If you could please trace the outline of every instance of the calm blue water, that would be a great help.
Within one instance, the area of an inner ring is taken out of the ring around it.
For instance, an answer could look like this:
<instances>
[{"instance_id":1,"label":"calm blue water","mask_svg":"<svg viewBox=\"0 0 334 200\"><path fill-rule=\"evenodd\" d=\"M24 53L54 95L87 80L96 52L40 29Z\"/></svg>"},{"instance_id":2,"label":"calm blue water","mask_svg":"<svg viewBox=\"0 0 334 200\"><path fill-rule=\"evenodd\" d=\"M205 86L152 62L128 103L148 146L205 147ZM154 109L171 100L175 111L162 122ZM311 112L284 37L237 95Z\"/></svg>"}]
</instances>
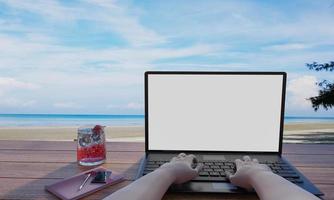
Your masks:
<instances>
[{"instance_id":1,"label":"calm blue water","mask_svg":"<svg viewBox=\"0 0 334 200\"><path fill-rule=\"evenodd\" d=\"M110 126L144 126L144 115L83 115L47 114L0 114L0 127L30 126L75 126L100 124ZM285 119L285 123L308 122L334 122L334 117L304 117L287 116Z\"/></svg>"},{"instance_id":2,"label":"calm blue water","mask_svg":"<svg viewBox=\"0 0 334 200\"><path fill-rule=\"evenodd\" d=\"M284 122L288 124L289 123L306 123L319 122L334 123L334 117L313 117L297 116L286 116L284 120Z\"/></svg>"},{"instance_id":3,"label":"calm blue water","mask_svg":"<svg viewBox=\"0 0 334 200\"><path fill-rule=\"evenodd\" d=\"M109 126L144 126L144 115L81 115L49 114L0 114L0 127L31 126L73 126L90 125L99 124Z\"/></svg>"}]
</instances>

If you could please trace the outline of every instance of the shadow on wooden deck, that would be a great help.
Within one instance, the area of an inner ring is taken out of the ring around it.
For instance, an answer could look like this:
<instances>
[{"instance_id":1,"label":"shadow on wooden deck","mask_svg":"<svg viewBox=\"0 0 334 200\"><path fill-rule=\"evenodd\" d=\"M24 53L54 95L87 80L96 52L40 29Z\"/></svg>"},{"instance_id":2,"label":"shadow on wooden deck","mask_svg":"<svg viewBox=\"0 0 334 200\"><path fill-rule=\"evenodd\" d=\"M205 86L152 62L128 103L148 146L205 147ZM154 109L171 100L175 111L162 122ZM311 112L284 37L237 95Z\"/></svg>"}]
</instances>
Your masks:
<instances>
[{"instance_id":1,"label":"shadow on wooden deck","mask_svg":"<svg viewBox=\"0 0 334 200\"><path fill-rule=\"evenodd\" d=\"M286 143L305 143L309 144L313 143L320 144L334 144L334 132L311 132L313 133L297 134L284 135L284 137L283 141Z\"/></svg>"}]
</instances>

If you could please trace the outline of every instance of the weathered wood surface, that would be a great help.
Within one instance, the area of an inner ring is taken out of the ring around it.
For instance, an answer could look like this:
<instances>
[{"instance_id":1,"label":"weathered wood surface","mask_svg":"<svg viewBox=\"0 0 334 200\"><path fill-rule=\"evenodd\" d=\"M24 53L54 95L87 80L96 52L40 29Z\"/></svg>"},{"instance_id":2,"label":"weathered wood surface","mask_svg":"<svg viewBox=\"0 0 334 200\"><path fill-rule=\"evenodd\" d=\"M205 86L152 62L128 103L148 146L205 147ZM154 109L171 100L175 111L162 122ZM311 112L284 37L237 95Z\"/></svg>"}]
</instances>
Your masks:
<instances>
[{"instance_id":1,"label":"weathered wood surface","mask_svg":"<svg viewBox=\"0 0 334 200\"><path fill-rule=\"evenodd\" d=\"M84 167L79 167L76 163L76 142L19 141L0 141L0 199L58 199L44 190L44 186L50 184L88 169ZM283 150L285 158L291 162L325 193L324 199L330 200L334 200L334 145L300 144L284 144ZM115 142L107 144L108 152L107 163L102 166L125 174L127 181L100 191L86 198L87 199L101 199L116 190L130 183L133 179L137 171L138 163L144 152L144 143ZM238 195L216 194L211 195L203 194L189 195L191 194L166 194L164 199L178 199L182 200L189 199L197 200L202 199L258 199L256 195Z\"/></svg>"}]
</instances>

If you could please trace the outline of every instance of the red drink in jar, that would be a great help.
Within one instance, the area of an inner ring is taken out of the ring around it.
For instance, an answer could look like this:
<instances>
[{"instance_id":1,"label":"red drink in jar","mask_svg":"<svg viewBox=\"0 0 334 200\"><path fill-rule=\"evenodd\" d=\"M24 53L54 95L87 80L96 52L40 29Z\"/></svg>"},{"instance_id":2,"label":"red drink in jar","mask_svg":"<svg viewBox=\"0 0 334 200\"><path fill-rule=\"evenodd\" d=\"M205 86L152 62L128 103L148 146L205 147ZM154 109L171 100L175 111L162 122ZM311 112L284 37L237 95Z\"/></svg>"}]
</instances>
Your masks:
<instances>
[{"instance_id":1,"label":"red drink in jar","mask_svg":"<svg viewBox=\"0 0 334 200\"><path fill-rule=\"evenodd\" d=\"M77 158L78 164L85 166L92 166L101 164L105 162L106 158L105 136L104 131L104 126L97 125L93 127L80 127L78 130L78 135L77 142L78 140L77 149Z\"/></svg>"}]
</instances>

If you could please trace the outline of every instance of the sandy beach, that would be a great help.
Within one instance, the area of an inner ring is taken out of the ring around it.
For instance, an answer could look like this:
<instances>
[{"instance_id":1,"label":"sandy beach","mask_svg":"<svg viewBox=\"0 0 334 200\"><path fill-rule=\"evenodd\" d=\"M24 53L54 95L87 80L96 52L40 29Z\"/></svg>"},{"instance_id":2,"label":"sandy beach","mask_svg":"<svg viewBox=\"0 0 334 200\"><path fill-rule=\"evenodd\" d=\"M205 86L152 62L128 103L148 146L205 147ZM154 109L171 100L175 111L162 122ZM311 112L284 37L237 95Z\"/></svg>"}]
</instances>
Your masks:
<instances>
[{"instance_id":1,"label":"sandy beach","mask_svg":"<svg viewBox=\"0 0 334 200\"><path fill-rule=\"evenodd\" d=\"M284 128L284 140L282 140L286 143L315 143L334 144L334 123L292 123L290 124L286 124Z\"/></svg>"},{"instance_id":2,"label":"sandy beach","mask_svg":"<svg viewBox=\"0 0 334 200\"><path fill-rule=\"evenodd\" d=\"M55 141L53 140L62 141L73 141L76 137L78 127L0 127L0 140L44 140ZM284 142L289 143L334 143L334 123L291 123L285 125L284 130ZM137 141L141 142L144 141L144 126L113 126L111 127L106 127L105 131L106 135L107 141Z\"/></svg>"},{"instance_id":3,"label":"sandy beach","mask_svg":"<svg viewBox=\"0 0 334 200\"><path fill-rule=\"evenodd\" d=\"M0 127L0 140L42 140L55 141L53 140L62 141L73 141L77 136L77 131L78 127ZM105 127L105 133L107 141L144 141L144 126L115 126L111 127Z\"/></svg>"}]
</instances>

